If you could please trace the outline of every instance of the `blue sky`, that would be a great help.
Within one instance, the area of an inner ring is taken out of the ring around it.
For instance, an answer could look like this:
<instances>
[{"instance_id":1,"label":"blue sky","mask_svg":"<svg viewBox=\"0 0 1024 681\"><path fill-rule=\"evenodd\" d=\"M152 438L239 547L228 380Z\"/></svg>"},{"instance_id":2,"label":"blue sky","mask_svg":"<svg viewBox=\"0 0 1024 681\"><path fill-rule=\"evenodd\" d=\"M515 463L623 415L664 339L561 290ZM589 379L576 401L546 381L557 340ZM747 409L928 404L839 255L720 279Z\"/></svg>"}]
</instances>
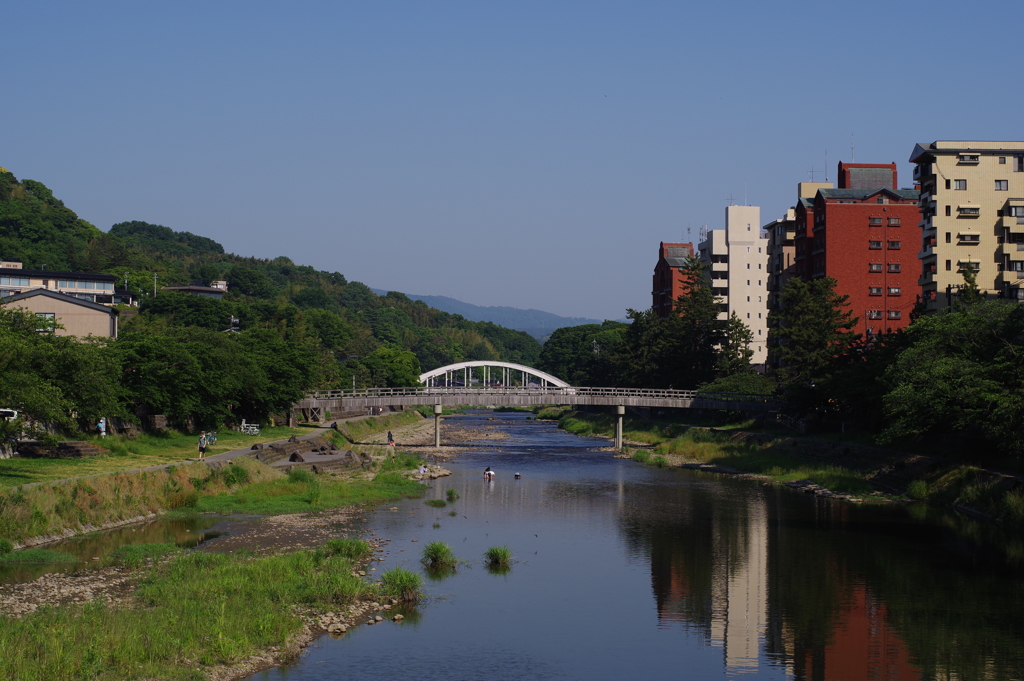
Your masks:
<instances>
[{"instance_id":1,"label":"blue sky","mask_svg":"<svg viewBox=\"0 0 1024 681\"><path fill-rule=\"evenodd\" d=\"M231 252L260 257L282 256L385 289L453 297L476 304L539 308L564 315L619 319L627 307L647 308L658 243L696 237L700 226L721 227L728 199L761 206L764 223L782 214L813 167L820 181L827 149L831 180L838 160L850 160L852 136L858 162L899 162L902 187L912 185L908 158L915 142L939 139L1023 139L1019 2L861 2L854 4L795 2L292 2L51 2L7 3L0 26L4 63L0 100L0 163L20 177L41 180L84 218L105 230L120 220L143 220L215 238Z\"/></svg>"}]
</instances>

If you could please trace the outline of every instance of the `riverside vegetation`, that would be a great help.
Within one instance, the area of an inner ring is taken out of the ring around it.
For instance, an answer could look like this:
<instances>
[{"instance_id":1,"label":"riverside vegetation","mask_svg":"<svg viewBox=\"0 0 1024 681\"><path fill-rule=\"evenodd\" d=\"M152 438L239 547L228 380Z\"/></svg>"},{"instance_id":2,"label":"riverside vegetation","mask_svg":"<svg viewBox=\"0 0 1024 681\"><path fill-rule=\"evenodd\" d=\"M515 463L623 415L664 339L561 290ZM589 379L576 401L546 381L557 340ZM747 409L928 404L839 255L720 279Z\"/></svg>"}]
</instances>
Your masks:
<instances>
[{"instance_id":1,"label":"riverside vegetation","mask_svg":"<svg viewBox=\"0 0 1024 681\"><path fill-rule=\"evenodd\" d=\"M360 578L357 569L373 552L371 545L363 540L336 538L315 549L261 557L245 551L229 554L181 551L171 544L146 544L121 547L105 560L107 567L134 570L136 589L123 603L100 602L42 607L20 617L0 617L0 649L19 653L0 657L0 678L37 679L124 679L139 678L200 679L211 665L232 665L266 650L297 652L290 644L304 625L303 614L322 613L369 600L417 601L421 577L401 568L384 572L378 585ZM373 479L319 478L299 469L286 475L250 458L242 458L221 469L195 463L152 472L121 473L89 479L14 489L0 496L0 531L17 542L166 510L173 515L209 512L271 514L303 512L423 495L424 486L398 472L416 467L421 459L399 452L376 464ZM12 552L13 541L0 538L0 560L51 562L76 559L41 548Z\"/></svg>"},{"instance_id":2,"label":"riverside vegetation","mask_svg":"<svg viewBox=\"0 0 1024 681\"><path fill-rule=\"evenodd\" d=\"M767 477L779 483L810 481L829 490L861 498L869 498L880 495L873 480L881 474L901 471L900 475L887 477L887 486L899 485L896 492L909 499L965 508L1003 522L1024 527L1024 491L1014 487L1013 479L954 461L929 459L892 450L864 448L833 441L791 437L777 433L752 433L744 429L755 426L752 421L735 424L730 428L706 428L670 421L624 418L623 439L642 447L625 451L633 461L663 467L688 462L700 462ZM557 418L560 427L577 435L599 435L609 437L614 434L615 416L575 412L568 408L549 408L537 409L538 418Z\"/></svg>"},{"instance_id":3,"label":"riverside vegetation","mask_svg":"<svg viewBox=\"0 0 1024 681\"><path fill-rule=\"evenodd\" d=\"M195 552L177 553L141 572L139 585L129 602L111 607L102 602L42 608L21 618L5 618L0 629L0 649L20 653L0 655L0 677L28 681L55 681L87 678L101 680L153 678L186 680L205 678L202 668L235 663L263 650L285 648L304 625L297 607L323 612L367 599L417 600L419 591L418 575L399 570L386 572L378 586L356 576L355 569L373 549L364 541L338 539L318 549L266 557ZM148 550L138 546L122 561L138 564L137 555ZM150 556L168 552L165 547L157 547Z\"/></svg>"}]
</instances>

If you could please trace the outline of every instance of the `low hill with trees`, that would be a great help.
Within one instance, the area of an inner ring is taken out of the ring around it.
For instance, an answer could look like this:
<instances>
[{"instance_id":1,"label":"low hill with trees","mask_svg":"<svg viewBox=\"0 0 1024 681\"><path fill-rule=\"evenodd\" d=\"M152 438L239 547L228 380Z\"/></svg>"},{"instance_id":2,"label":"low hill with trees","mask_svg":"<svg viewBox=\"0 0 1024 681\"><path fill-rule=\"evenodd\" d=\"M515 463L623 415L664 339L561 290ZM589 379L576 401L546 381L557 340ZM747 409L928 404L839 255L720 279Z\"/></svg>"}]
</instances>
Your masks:
<instances>
[{"instance_id":1,"label":"low hill with trees","mask_svg":"<svg viewBox=\"0 0 1024 681\"><path fill-rule=\"evenodd\" d=\"M422 371L465 360L499 360L534 365L542 348L532 336L487 322L473 322L394 292L381 296L360 282L348 281L344 275L297 264L285 257L262 259L226 253L222 245L206 237L141 221L119 222L106 233L80 218L39 181L17 179L11 172L0 172L0 258L22 261L24 268L113 274L140 299L138 313L123 320L118 340L75 343L33 331L25 333L26 319L9 312L0 318L0 362L23 378L0 382L0 405L21 411L32 417L72 428L71 413L85 421L102 416L136 417L165 413L179 427L200 427L245 418L258 421L284 409L306 390L324 388L410 385ZM230 287L221 300L158 289L164 286L208 285L223 279ZM57 381L52 358L89 367L90 385L82 386L73 371ZM238 333L228 332L232 318L238 319ZM154 274L159 287L154 296Z\"/></svg>"}]
</instances>

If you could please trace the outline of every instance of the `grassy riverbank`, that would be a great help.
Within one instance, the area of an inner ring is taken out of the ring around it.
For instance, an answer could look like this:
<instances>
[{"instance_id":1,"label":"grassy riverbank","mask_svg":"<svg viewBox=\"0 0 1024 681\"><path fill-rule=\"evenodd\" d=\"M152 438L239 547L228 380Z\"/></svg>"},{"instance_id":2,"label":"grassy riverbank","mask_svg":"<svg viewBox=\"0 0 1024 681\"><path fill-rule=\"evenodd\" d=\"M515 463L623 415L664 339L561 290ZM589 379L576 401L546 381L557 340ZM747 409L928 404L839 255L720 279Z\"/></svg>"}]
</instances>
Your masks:
<instances>
[{"instance_id":1,"label":"grassy riverbank","mask_svg":"<svg viewBox=\"0 0 1024 681\"><path fill-rule=\"evenodd\" d=\"M371 443L366 441L370 436L376 434L421 421L425 418L415 408L380 416L342 422L337 423L337 434L328 433L335 441L340 436L346 442L350 444L381 444L376 442Z\"/></svg>"},{"instance_id":2,"label":"grassy riverbank","mask_svg":"<svg viewBox=\"0 0 1024 681\"><path fill-rule=\"evenodd\" d=\"M20 618L3 618L0 631L0 677L28 681L151 679L202 679L204 666L235 663L261 651L286 648L304 625L295 606L316 612L337 610L360 599L409 596L409 585L388 586L372 584L352 574L359 562L370 555L371 547L359 540L334 540L322 549L268 557L257 557L196 552L181 554L140 573L141 585L126 604L110 607L104 602L43 608Z\"/></svg>"},{"instance_id":3,"label":"grassy riverbank","mask_svg":"<svg viewBox=\"0 0 1024 681\"><path fill-rule=\"evenodd\" d=\"M274 514L320 510L354 504L377 502L422 494L423 486L393 471L415 468L420 459L404 455L385 459L377 466L378 473L372 480L327 476L313 476L303 471L288 476L253 459L241 458L223 468L211 468L199 463L170 467L166 470L122 473L65 483L57 483L25 489L16 488L0 495L0 537L22 544L34 538L59 536L152 514L170 511L185 514L209 512L230 513Z\"/></svg>"},{"instance_id":4,"label":"grassy riverbank","mask_svg":"<svg viewBox=\"0 0 1024 681\"><path fill-rule=\"evenodd\" d=\"M70 459L16 458L0 460L0 488L149 467L164 464L181 462L197 456L197 436L186 434L171 430L158 434L143 434L131 439L121 436L109 436L105 438L89 438L89 442L110 450L110 454L91 457ZM304 435L311 431L307 428L264 428L258 437L227 430L218 433L218 441L208 449L207 456L227 451L249 447L253 444L272 442L286 439L293 435Z\"/></svg>"},{"instance_id":5,"label":"grassy riverbank","mask_svg":"<svg viewBox=\"0 0 1024 681\"><path fill-rule=\"evenodd\" d=\"M623 436L634 461L655 465L676 466L685 463L704 463L762 476L781 483L806 480L836 492L864 498L880 495L883 489L893 496L943 505L952 505L1004 522L1024 525L1024 494L1012 477L942 459L840 441L745 432L742 423L729 428L710 429L673 422L624 418ZM559 427L579 435L614 436L615 416L549 409L538 413L538 417L559 418Z\"/></svg>"}]
</instances>

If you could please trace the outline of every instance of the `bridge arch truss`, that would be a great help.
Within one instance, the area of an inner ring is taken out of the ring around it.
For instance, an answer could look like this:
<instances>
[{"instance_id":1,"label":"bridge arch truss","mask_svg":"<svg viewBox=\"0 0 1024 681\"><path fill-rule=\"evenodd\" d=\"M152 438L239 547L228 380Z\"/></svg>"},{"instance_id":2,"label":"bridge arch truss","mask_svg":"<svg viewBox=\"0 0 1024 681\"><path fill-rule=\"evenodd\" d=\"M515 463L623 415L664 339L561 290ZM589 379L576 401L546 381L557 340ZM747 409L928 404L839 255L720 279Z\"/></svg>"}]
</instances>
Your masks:
<instances>
[{"instance_id":1,"label":"bridge arch truss","mask_svg":"<svg viewBox=\"0 0 1024 681\"><path fill-rule=\"evenodd\" d=\"M462 374L462 385L467 387L471 384L472 370L483 367L484 373L484 384L490 385L497 380L503 386L509 386L516 377L517 372L522 386L530 385L530 377L536 378L541 387L551 387L566 388L571 387L568 383L552 375L534 368L514 363L494 361L467 361L442 367L420 374L419 382L427 387L453 387L459 379L457 375ZM491 369L500 369L499 373L492 374Z\"/></svg>"}]
</instances>

